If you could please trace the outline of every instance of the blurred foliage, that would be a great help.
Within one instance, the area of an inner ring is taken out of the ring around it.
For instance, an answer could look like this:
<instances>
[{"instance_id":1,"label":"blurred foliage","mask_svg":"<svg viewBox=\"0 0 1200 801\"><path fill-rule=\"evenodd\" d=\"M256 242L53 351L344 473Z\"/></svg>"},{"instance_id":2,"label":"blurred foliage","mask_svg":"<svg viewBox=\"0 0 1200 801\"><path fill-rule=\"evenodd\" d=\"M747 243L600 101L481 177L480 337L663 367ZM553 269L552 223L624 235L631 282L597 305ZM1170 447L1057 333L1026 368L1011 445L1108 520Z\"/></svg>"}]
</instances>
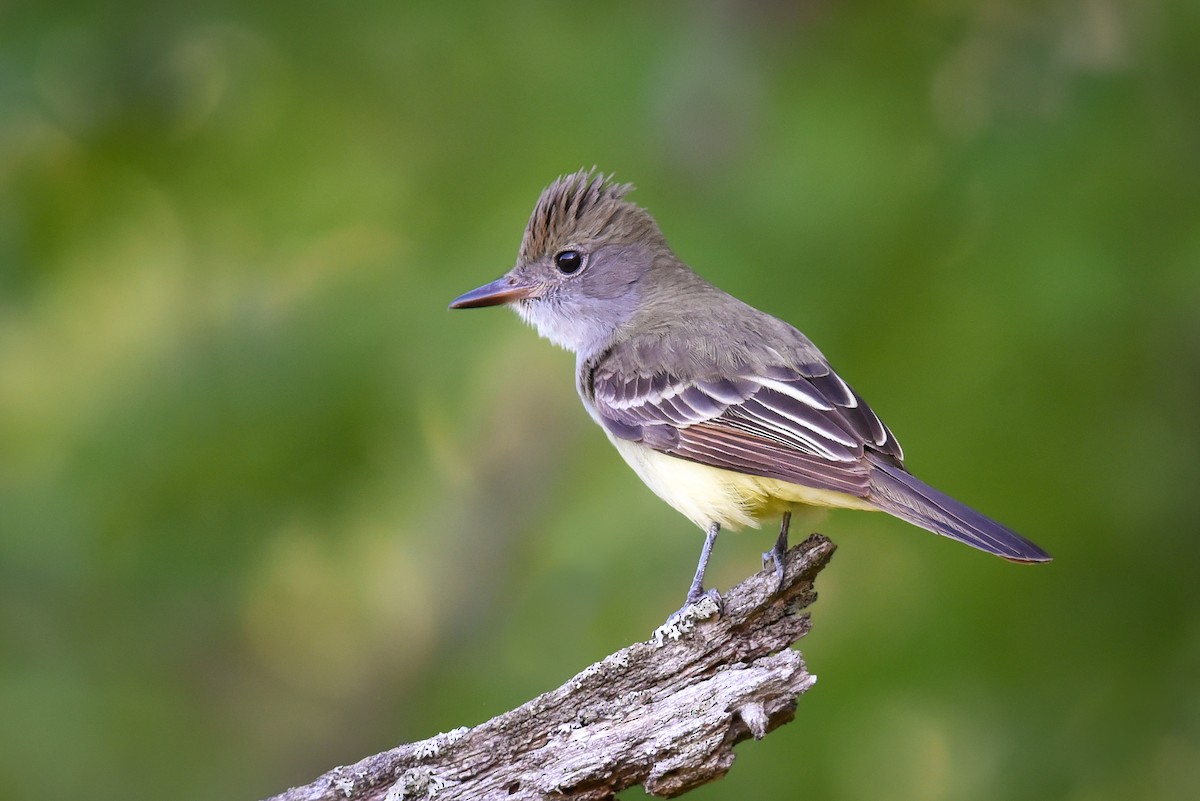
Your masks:
<instances>
[{"instance_id":1,"label":"blurred foliage","mask_svg":"<svg viewBox=\"0 0 1200 801\"><path fill-rule=\"evenodd\" d=\"M820 681L788 728L743 747L730 776L694 798L1194 799L1200 791L1200 593L1196 592L1200 434L1200 13L1195 2L948 0L911 4L811 2L521 3L67 3L0 5L0 782L12 797L228 799L262 797L364 755L499 714L650 630L680 603L699 548L699 532L642 488L582 412L572 391L572 362L502 311L446 313L448 299L507 270L537 192L556 175L594 164L634 182L683 258L722 287L804 328L901 436L914 472L1030 535L1058 557L1046 568L1016 568L880 516L842 512L820 524L842 547L825 574L805 655ZM722 587L750 573L770 533L724 537L712 573Z\"/></svg>"}]
</instances>

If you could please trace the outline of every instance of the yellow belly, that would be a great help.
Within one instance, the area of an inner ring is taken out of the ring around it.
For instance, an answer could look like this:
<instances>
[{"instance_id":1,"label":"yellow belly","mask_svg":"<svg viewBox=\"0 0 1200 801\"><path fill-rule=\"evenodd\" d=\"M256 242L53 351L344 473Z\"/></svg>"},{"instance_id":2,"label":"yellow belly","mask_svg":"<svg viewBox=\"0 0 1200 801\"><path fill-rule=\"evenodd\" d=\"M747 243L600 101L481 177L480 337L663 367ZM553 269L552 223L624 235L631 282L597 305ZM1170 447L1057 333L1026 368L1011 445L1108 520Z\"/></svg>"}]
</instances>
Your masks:
<instances>
[{"instance_id":1,"label":"yellow belly","mask_svg":"<svg viewBox=\"0 0 1200 801\"><path fill-rule=\"evenodd\" d=\"M653 492L702 529L706 529L715 521L723 528L736 530L745 526L758 527L763 519L777 516L799 504L818 506L872 510L877 509L864 499L838 492L811 488L788 482L720 469L660 453L642 444L609 437L619 453Z\"/></svg>"}]
</instances>

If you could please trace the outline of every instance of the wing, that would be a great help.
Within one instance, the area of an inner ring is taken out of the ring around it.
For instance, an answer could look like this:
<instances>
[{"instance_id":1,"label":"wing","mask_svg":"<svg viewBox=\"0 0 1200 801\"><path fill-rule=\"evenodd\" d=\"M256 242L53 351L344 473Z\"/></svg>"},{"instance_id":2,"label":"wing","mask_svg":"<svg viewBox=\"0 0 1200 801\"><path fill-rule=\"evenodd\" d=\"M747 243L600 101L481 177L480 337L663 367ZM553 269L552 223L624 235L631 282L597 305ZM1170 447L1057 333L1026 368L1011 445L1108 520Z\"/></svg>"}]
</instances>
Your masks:
<instances>
[{"instance_id":1,"label":"wing","mask_svg":"<svg viewBox=\"0 0 1200 801\"><path fill-rule=\"evenodd\" d=\"M666 374L629 376L599 369L591 375L592 400L602 424L617 438L639 441L659 451L712 466L865 497L870 489L871 466L863 456L869 450L900 466L904 454L892 434L860 397L823 362L797 368L773 367L726 378L682 380Z\"/></svg>"},{"instance_id":2,"label":"wing","mask_svg":"<svg viewBox=\"0 0 1200 801\"><path fill-rule=\"evenodd\" d=\"M642 442L656 450L704 464L866 498L878 508L918 526L1010 560L1028 562L1048 561L1051 557L1035 543L911 476L904 467L902 450L892 434L855 392L823 362L795 369L775 367L722 379L681 380L668 375L626 376L599 368L590 374L591 402L601 422L614 437Z\"/></svg>"}]
</instances>

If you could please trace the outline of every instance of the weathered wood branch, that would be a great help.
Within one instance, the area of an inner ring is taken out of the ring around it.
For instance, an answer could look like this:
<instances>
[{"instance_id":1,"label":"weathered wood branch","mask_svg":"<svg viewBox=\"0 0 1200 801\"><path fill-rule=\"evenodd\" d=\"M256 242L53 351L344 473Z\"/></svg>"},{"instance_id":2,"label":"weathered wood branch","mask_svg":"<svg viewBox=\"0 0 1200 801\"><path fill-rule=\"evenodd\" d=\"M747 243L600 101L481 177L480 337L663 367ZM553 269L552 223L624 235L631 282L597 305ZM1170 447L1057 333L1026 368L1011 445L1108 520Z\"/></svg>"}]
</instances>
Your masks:
<instances>
[{"instance_id":1,"label":"weathered wood branch","mask_svg":"<svg viewBox=\"0 0 1200 801\"><path fill-rule=\"evenodd\" d=\"M726 592L719 616L713 604L697 604L646 642L632 644L582 671L564 685L473 728L462 728L366 758L354 765L336 768L307 785L289 790L269 801L393 801L427 798L481 801L555 798L582 801L611 798L618 791L640 783L651 796L672 797L725 775L734 760L733 745L750 737L759 738L793 718L798 696L816 683L799 653L789 647L810 629L809 615L797 613L815 600L814 579L833 553L834 545L818 534L788 551L783 587L777 594L774 570L762 571Z\"/></svg>"}]
</instances>

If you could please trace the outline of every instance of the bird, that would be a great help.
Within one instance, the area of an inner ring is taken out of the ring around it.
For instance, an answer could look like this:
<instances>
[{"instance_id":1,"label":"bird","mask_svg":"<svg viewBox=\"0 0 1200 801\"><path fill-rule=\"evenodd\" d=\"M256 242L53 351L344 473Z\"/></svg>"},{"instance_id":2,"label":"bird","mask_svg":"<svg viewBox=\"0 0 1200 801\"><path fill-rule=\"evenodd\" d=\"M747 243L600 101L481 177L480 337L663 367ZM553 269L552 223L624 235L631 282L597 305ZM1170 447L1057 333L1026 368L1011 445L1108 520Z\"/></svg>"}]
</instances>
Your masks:
<instances>
[{"instance_id":1,"label":"bird","mask_svg":"<svg viewBox=\"0 0 1200 801\"><path fill-rule=\"evenodd\" d=\"M718 533L780 518L775 546L763 554L764 566L773 563L781 588L792 513L809 506L882 511L921 528L1016 563L1048 562L1052 557L1032 541L916 478L905 466L904 453L894 434L803 333L783 320L752 307L708 282L677 257L651 213L625 197L634 188L592 168L558 177L540 194L524 231L515 265L502 277L453 299L450 309L507 305L546 339L576 354L576 388L585 408L630 467L654 493L706 533L703 548L681 612L708 595L719 603L719 592L704 589L704 576Z\"/></svg>"}]
</instances>

